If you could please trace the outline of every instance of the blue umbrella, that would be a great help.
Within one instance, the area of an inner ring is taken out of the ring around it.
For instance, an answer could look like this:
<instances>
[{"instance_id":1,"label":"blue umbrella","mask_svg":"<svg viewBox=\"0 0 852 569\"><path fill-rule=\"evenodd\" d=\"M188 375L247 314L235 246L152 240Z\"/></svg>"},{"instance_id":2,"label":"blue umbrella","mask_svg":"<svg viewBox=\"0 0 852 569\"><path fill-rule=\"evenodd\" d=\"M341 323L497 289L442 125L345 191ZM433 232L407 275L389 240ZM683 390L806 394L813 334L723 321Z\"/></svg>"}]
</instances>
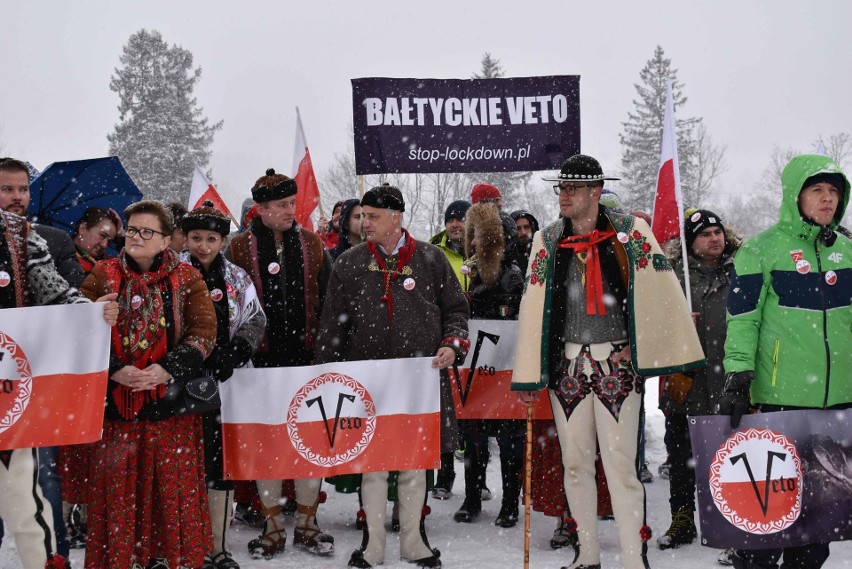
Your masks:
<instances>
[{"instance_id":1,"label":"blue umbrella","mask_svg":"<svg viewBox=\"0 0 852 569\"><path fill-rule=\"evenodd\" d=\"M30 220L62 229L71 233L76 223L88 207L111 208L121 214L127 206L142 199L142 194L123 167L118 157L110 157L54 163L47 167L30 185L31 198L29 208Z\"/></svg>"}]
</instances>

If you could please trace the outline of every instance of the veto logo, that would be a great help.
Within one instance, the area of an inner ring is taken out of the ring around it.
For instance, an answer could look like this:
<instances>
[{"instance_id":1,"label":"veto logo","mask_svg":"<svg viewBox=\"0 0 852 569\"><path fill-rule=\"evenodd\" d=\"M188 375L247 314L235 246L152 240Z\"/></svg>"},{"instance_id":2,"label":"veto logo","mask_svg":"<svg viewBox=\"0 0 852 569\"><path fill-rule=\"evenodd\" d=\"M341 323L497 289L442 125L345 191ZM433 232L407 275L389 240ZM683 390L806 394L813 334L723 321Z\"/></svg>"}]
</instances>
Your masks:
<instances>
[{"instance_id":1,"label":"veto logo","mask_svg":"<svg viewBox=\"0 0 852 569\"><path fill-rule=\"evenodd\" d=\"M360 455L371 442L376 429L376 412L374 402L364 386L355 379L340 373L327 373L310 380L296 394L289 405L287 421L288 432L293 446L302 457L315 465L327 467L345 464Z\"/></svg>"},{"instance_id":2,"label":"veto logo","mask_svg":"<svg viewBox=\"0 0 852 569\"><path fill-rule=\"evenodd\" d=\"M32 391L32 375L29 363L25 354L19 345L9 336L0 331L0 433L4 432L15 424L20 418L28 407Z\"/></svg>"},{"instance_id":3,"label":"veto logo","mask_svg":"<svg viewBox=\"0 0 852 569\"><path fill-rule=\"evenodd\" d=\"M491 342L496 346L501 338L498 334L490 333L479 329L470 366L468 370L466 386L462 384L462 376L457 365L453 365L453 374L462 406L465 405L473 383L477 376L493 376L497 370L492 366L477 366L480 354L483 344L486 339Z\"/></svg>"},{"instance_id":4,"label":"veto logo","mask_svg":"<svg viewBox=\"0 0 852 569\"><path fill-rule=\"evenodd\" d=\"M752 534L769 534L784 530L796 521L801 512L803 475L801 461L795 445L784 435L767 429L749 429L734 433L717 452L710 468L710 487L714 503L725 518L736 527Z\"/></svg>"}]
</instances>

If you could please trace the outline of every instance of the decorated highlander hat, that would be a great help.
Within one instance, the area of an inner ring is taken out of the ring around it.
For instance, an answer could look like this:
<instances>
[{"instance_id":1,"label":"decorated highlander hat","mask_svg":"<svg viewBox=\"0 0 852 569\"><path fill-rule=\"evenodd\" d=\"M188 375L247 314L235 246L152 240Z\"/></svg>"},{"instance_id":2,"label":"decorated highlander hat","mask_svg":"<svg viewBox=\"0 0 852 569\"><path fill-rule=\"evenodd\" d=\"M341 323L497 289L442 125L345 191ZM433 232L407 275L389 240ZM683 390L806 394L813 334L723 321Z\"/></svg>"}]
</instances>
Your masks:
<instances>
[{"instance_id":1,"label":"decorated highlander hat","mask_svg":"<svg viewBox=\"0 0 852 569\"><path fill-rule=\"evenodd\" d=\"M202 206L194 209L183 217L180 222L180 226L185 234L192 230L208 230L217 232L226 238L230 232L230 219L223 213L215 209L212 202L210 200L203 202Z\"/></svg>"},{"instance_id":2,"label":"decorated highlander hat","mask_svg":"<svg viewBox=\"0 0 852 569\"><path fill-rule=\"evenodd\" d=\"M606 177L603 172L600 163L595 159L587 155L577 154L567 159L561 167L560 172L556 178L542 178L546 181L559 182L567 181L576 182L593 181L618 180L621 178Z\"/></svg>"}]
</instances>

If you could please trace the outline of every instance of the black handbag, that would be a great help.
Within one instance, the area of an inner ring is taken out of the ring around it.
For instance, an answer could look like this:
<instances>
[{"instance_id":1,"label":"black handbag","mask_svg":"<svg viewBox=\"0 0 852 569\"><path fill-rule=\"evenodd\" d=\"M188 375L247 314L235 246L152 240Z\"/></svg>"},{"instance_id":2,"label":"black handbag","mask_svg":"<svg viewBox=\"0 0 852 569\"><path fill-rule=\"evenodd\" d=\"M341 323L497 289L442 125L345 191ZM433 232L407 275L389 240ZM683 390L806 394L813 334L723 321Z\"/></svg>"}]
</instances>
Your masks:
<instances>
[{"instance_id":1,"label":"black handbag","mask_svg":"<svg viewBox=\"0 0 852 569\"><path fill-rule=\"evenodd\" d=\"M174 381L168 385L165 398L171 401L171 407L175 416L191 413L203 413L221 408L221 401L217 381L211 377L200 377L184 382Z\"/></svg>"}]
</instances>

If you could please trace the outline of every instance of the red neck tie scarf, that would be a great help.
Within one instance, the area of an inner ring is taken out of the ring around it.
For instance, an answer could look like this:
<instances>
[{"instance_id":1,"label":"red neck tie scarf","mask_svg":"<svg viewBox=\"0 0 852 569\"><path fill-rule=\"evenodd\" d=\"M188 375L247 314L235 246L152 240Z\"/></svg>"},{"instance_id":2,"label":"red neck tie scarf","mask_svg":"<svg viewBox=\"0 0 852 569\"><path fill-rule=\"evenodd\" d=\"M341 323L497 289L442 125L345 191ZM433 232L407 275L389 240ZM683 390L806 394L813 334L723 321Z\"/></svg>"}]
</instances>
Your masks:
<instances>
[{"instance_id":1,"label":"red neck tie scarf","mask_svg":"<svg viewBox=\"0 0 852 569\"><path fill-rule=\"evenodd\" d=\"M413 256L416 246L416 242L408 233L406 229L401 229L405 237L405 244L400 248L396 265L393 269L388 269L385 259L374 242L368 241L366 245L368 250L374 258L378 266L378 271L382 273L385 289L381 300L387 304L389 321L392 321L393 315L393 301L392 292L390 286L391 281L397 279L399 276L411 274L411 269L404 270Z\"/></svg>"},{"instance_id":2,"label":"red neck tie scarf","mask_svg":"<svg viewBox=\"0 0 852 569\"><path fill-rule=\"evenodd\" d=\"M614 230L602 231L595 230L587 234L571 236L560 241L558 245L559 249L572 249L577 257L577 261L586 265L582 280L586 290L586 310L588 315L606 315L604 299L602 278L597 245L615 235Z\"/></svg>"}]
</instances>

